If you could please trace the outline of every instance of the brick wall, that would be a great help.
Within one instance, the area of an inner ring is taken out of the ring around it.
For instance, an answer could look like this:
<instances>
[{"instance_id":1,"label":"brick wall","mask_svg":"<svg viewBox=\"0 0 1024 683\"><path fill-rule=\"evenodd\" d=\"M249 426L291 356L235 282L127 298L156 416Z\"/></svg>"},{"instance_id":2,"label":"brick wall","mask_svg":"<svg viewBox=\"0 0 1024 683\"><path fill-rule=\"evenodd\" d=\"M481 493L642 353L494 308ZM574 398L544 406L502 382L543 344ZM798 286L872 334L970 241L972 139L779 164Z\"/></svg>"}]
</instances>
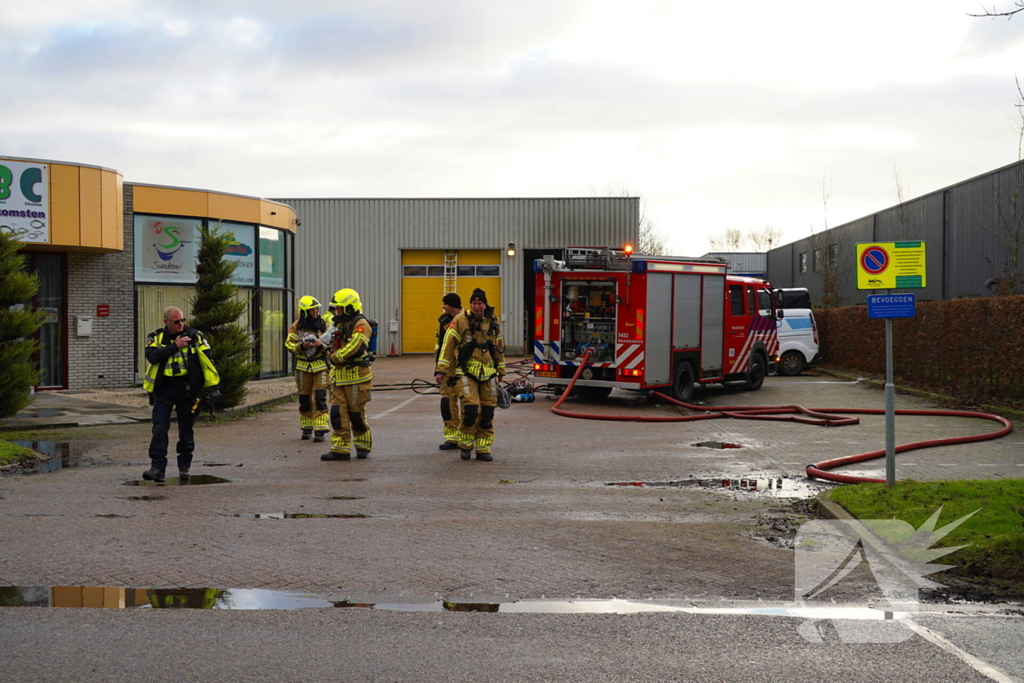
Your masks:
<instances>
[{"instance_id":1,"label":"brick wall","mask_svg":"<svg viewBox=\"0 0 1024 683\"><path fill-rule=\"evenodd\" d=\"M119 253L96 254L67 252L68 372L68 389L115 389L135 386L134 350L135 346L134 275L134 229L132 187L126 184L124 188L124 250ZM77 336L77 316L92 317L92 336ZM96 317L97 305L109 305L109 317Z\"/></svg>"}]
</instances>

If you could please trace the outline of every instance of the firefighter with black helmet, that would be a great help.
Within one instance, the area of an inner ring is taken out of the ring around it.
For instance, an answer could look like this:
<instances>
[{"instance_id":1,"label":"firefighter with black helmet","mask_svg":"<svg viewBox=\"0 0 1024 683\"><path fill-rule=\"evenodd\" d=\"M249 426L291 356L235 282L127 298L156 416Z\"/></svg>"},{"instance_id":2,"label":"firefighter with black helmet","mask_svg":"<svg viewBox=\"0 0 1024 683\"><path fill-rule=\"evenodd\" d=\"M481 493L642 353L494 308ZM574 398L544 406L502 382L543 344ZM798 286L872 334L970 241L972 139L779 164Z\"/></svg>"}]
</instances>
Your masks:
<instances>
[{"instance_id":1,"label":"firefighter with black helmet","mask_svg":"<svg viewBox=\"0 0 1024 683\"><path fill-rule=\"evenodd\" d=\"M327 399L328 378L327 349L321 340L328 327L327 321L321 316L320 303L315 297L307 295L300 298L298 304L299 316L289 329L284 347L295 356L295 374L299 406L299 423L302 440L309 440L312 436L314 442L323 442L329 430Z\"/></svg>"},{"instance_id":2,"label":"firefighter with black helmet","mask_svg":"<svg viewBox=\"0 0 1024 683\"><path fill-rule=\"evenodd\" d=\"M453 376L439 386L441 415L444 422L444 442L439 446L439 450L454 450L459 448L458 441L462 415L460 407L459 389L456 385L455 377ZM436 333L435 354L435 365L439 361L446 333L453 319L462 312L462 306L461 297L455 292L445 294L442 300L443 313L438 319L438 329Z\"/></svg>"},{"instance_id":3,"label":"firefighter with black helmet","mask_svg":"<svg viewBox=\"0 0 1024 683\"><path fill-rule=\"evenodd\" d=\"M334 320L328 335L328 357L331 364L330 374L331 392L330 422L333 429L330 452L320 457L322 461L350 460L350 450L353 442L359 459L367 458L372 448L372 438L364 407L370 401L373 375L370 366L374 355L370 352L371 324L362 312L362 306L358 293L353 289L347 288L336 291L329 306Z\"/></svg>"},{"instance_id":4,"label":"firefighter with black helmet","mask_svg":"<svg viewBox=\"0 0 1024 683\"><path fill-rule=\"evenodd\" d=\"M461 459L469 460L475 447L477 460L492 461L491 450L494 437L494 413L497 402L498 382L505 374L504 342L493 307L488 306L486 293L477 287L470 297L470 310L458 314L449 325L435 371L435 379L440 386L454 376L463 405L463 419L459 428L458 443Z\"/></svg>"}]
</instances>

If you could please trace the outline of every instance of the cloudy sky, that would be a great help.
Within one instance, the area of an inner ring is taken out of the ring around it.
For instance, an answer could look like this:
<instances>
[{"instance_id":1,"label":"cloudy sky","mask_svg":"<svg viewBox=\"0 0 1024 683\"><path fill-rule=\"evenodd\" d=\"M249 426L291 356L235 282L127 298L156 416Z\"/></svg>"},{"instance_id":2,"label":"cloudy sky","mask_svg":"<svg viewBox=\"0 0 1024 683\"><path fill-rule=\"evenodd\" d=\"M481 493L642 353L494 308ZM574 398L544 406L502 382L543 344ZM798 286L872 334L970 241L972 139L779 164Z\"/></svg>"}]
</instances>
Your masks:
<instances>
[{"instance_id":1,"label":"cloudy sky","mask_svg":"<svg viewBox=\"0 0 1024 683\"><path fill-rule=\"evenodd\" d=\"M0 18L0 60L4 95L0 107L0 154L114 167L130 182L183 186L266 197L543 197L634 193L676 254L700 255L724 229L780 228L786 242L896 204L896 174L908 199L1018 160L1017 72L1024 83L1024 13L1013 20L970 18L983 9L976 0L661 1L491 0L200 0L40 0L6 3ZM986 6L1010 10L1013 0L986 0Z\"/></svg>"}]
</instances>

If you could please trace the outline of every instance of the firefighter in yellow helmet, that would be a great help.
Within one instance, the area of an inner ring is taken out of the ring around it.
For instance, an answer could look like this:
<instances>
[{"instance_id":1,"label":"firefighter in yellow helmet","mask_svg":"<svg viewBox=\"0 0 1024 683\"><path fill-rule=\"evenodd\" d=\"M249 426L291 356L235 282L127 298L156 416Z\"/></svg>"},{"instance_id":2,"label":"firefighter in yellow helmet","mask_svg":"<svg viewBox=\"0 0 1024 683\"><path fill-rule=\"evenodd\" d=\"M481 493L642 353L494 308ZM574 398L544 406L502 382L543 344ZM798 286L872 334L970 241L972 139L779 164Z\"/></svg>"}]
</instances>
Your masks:
<instances>
[{"instance_id":1,"label":"firefighter in yellow helmet","mask_svg":"<svg viewBox=\"0 0 1024 683\"><path fill-rule=\"evenodd\" d=\"M328 326L320 312L320 303L316 298L307 295L300 298L298 304L299 316L289 328L284 347L295 356L295 376L298 395L299 424L302 440L309 440L312 436L314 442L323 442L329 430L327 399L328 376L327 349L321 338L326 332Z\"/></svg>"},{"instance_id":2,"label":"firefighter in yellow helmet","mask_svg":"<svg viewBox=\"0 0 1024 683\"><path fill-rule=\"evenodd\" d=\"M458 449L458 437L462 420L462 415L459 389L456 385L456 378L452 375L447 381L439 386L440 402L440 409L444 425L444 442L439 446L439 450L453 450ZM445 337L450 324L455 317L462 312L462 306L461 297L456 293L446 293L442 299L443 314L438 318L438 329L436 333L435 354L435 364L439 361Z\"/></svg>"},{"instance_id":3,"label":"firefighter in yellow helmet","mask_svg":"<svg viewBox=\"0 0 1024 683\"><path fill-rule=\"evenodd\" d=\"M494 437L493 423L498 391L498 382L505 373L504 343L493 307L488 306L485 292L477 287L470 296L470 310L456 315L449 326L435 371L435 379L441 386L453 375L456 379L456 385L460 390L463 418L458 437L461 460L469 460L475 447L477 460L492 461L491 448Z\"/></svg>"},{"instance_id":4,"label":"firefighter in yellow helmet","mask_svg":"<svg viewBox=\"0 0 1024 683\"><path fill-rule=\"evenodd\" d=\"M331 394L330 422L333 429L330 452L320 457L324 461L349 460L352 443L356 448L357 459L367 458L372 448L372 439L365 408L371 397L372 381L370 342L372 333L370 322L362 313L362 305L358 294L355 290L347 288L336 292L329 306L333 319L333 326L329 331L328 356L332 366L330 372Z\"/></svg>"}]
</instances>

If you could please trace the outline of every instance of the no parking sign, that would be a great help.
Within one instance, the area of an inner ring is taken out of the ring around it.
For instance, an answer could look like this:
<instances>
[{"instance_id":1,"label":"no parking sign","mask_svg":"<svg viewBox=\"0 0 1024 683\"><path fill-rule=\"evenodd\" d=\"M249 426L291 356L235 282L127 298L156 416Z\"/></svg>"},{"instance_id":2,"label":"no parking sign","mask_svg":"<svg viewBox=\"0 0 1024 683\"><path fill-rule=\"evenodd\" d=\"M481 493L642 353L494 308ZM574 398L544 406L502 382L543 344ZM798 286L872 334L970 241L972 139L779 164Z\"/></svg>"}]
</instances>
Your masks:
<instances>
[{"instance_id":1,"label":"no parking sign","mask_svg":"<svg viewBox=\"0 0 1024 683\"><path fill-rule=\"evenodd\" d=\"M926 287L926 263L925 242L921 241L862 243L857 244L857 289L918 289Z\"/></svg>"}]
</instances>

